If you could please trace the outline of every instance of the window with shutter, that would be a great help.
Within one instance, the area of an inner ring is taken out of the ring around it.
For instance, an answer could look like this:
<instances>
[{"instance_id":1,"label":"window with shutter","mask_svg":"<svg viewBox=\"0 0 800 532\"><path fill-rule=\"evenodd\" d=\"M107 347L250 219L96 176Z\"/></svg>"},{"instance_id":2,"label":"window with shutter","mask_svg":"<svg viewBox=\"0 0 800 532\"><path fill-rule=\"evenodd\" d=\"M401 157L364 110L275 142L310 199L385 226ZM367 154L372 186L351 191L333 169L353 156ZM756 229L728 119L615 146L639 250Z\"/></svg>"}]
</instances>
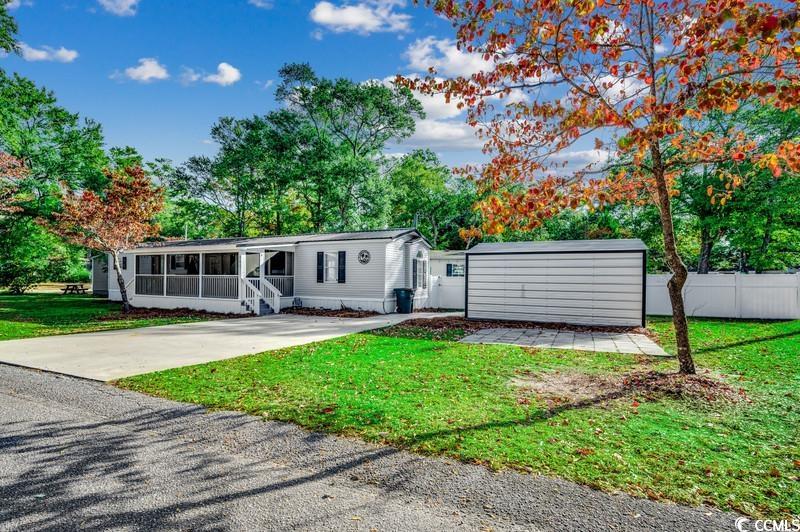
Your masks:
<instances>
[{"instance_id":1,"label":"window with shutter","mask_svg":"<svg viewBox=\"0 0 800 532\"><path fill-rule=\"evenodd\" d=\"M346 251L338 251L338 283L342 284L346 282Z\"/></svg>"}]
</instances>

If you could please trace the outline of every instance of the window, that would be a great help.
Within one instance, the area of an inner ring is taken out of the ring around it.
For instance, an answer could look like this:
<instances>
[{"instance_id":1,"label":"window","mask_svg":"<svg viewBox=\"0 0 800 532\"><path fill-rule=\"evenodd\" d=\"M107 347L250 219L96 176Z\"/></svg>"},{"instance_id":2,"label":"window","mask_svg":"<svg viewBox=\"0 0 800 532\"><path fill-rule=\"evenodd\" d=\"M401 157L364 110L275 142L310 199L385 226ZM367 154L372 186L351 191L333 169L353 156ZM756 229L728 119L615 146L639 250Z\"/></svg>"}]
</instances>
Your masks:
<instances>
[{"instance_id":1,"label":"window","mask_svg":"<svg viewBox=\"0 0 800 532\"><path fill-rule=\"evenodd\" d=\"M238 275L238 253L213 253L213 254L204 254L204 275Z\"/></svg>"},{"instance_id":2,"label":"window","mask_svg":"<svg viewBox=\"0 0 800 532\"><path fill-rule=\"evenodd\" d=\"M446 277L465 277L465 268L464 264L447 263L446 268Z\"/></svg>"},{"instance_id":3,"label":"window","mask_svg":"<svg viewBox=\"0 0 800 532\"><path fill-rule=\"evenodd\" d=\"M269 274L274 276L283 275L289 275L286 271L286 252L279 252L271 258L269 262Z\"/></svg>"},{"instance_id":4,"label":"window","mask_svg":"<svg viewBox=\"0 0 800 532\"><path fill-rule=\"evenodd\" d=\"M246 276L249 278L260 278L260 253L246 253Z\"/></svg>"},{"instance_id":5,"label":"window","mask_svg":"<svg viewBox=\"0 0 800 532\"><path fill-rule=\"evenodd\" d=\"M338 254L335 252L325 252L325 282L338 282Z\"/></svg>"},{"instance_id":6,"label":"window","mask_svg":"<svg viewBox=\"0 0 800 532\"><path fill-rule=\"evenodd\" d=\"M177 254L175 255L169 255L168 258L167 273L171 275L199 275L199 254Z\"/></svg>"},{"instance_id":7,"label":"window","mask_svg":"<svg viewBox=\"0 0 800 532\"><path fill-rule=\"evenodd\" d=\"M160 275L164 273L162 255L136 255L136 275Z\"/></svg>"},{"instance_id":8,"label":"window","mask_svg":"<svg viewBox=\"0 0 800 532\"><path fill-rule=\"evenodd\" d=\"M419 251L412 264L412 287L415 289L420 288L427 289L427 261L423 252Z\"/></svg>"}]
</instances>

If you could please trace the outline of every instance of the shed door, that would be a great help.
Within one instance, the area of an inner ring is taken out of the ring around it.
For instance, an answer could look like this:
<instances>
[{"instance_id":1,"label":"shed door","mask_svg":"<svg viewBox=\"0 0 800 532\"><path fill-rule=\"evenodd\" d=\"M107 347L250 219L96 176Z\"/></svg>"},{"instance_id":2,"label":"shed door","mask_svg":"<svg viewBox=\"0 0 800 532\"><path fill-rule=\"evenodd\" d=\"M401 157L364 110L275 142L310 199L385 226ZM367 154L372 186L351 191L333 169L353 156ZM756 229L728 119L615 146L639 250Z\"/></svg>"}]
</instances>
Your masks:
<instances>
[{"instance_id":1,"label":"shed door","mask_svg":"<svg viewBox=\"0 0 800 532\"><path fill-rule=\"evenodd\" d=\"M477 255L469 255L467 301L469 318L572 323L570 324L638 326L642 324L643 286L643 252L599 253L560 253Z\"/></svg>"}]
</instances>

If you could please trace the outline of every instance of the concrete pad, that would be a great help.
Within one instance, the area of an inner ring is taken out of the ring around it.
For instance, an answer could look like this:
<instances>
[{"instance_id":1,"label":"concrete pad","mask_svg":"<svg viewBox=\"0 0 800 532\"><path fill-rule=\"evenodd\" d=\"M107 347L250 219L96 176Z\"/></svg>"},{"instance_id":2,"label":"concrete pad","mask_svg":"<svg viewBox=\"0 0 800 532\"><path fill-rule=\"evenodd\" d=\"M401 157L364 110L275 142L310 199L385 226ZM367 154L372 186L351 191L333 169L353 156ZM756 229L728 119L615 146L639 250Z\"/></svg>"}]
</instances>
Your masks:
<instances>
[{"instance_id":1,"label":"concrete pad","mask_svg":"<svg viewBox=\"0 0 800 532\"><path fill-rule=\"evenodd\" d=\"M670 356L657 344L645 335L601 332L577 332L565 330L535 328L523 329L501 329L484 329L460 340L465 343L504 344L545 349L567 349L579 351L608 352L630 354L644 354L652 356Z\"/></svg>"},{"instance_id":2,"label":"concrete pad","mask_svg":"<svg viewBox=\"0 0 800 532\"><path fill-rule=\"evenodd\" d=\"M369 318L353 319L304 316L289 314L141 328L4 341L0 341L0 362L61 373L95 380L106 381L149 372L219 360L314 342L393 325L412 318L425 318L460 315L460 313L415 313L410 315L392 314Z\"/></svg>"}]
</instances>

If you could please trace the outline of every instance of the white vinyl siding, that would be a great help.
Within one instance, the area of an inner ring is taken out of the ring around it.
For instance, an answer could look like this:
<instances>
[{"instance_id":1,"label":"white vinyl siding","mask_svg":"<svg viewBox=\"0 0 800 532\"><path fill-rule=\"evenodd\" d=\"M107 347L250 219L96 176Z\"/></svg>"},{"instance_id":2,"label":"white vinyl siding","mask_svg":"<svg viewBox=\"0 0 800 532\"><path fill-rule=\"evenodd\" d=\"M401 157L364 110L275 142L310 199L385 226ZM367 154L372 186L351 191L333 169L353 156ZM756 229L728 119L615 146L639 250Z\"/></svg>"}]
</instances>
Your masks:
<instances>
[{"instance_id":1,"label":"white vinyl siding","mask_svg":"<svg viewBox=\"0 0 800 532\"><path fill-rule=\"evenodd\" d=\"M386 246L386 257L385 288L384 297L395 299L394 288L409 288L411 285L407 282L406 277L407 246L403 239L398 239L389 242Z\"/></svg>"},{"instance_id":2,"label":"white vinyl siding","mask_svg":"<svg viewBox=\"0 0 800 532\"><path fill-rule=\"evenodd\" d=\"M295 296L305 300L306 298L357 299L384 299L385 263L387 240L363 240L361 241L345 241L310 243L299 243L295 251L294 273L295 277ZM338 262L338 254L341 250L346 253L345 268L346 283L337 283L338 271L333 271L334 281L317 283L317 252L331 253ZM371 257L369 264L361 264L357 257L361 250L368 250Z\"/></svg>"},{"instance_id":3,"label":"white vinyl siding","mask_svg":"<svg viewBox=\"0 0 800 532\"><path fill-rule=\"evenodd\" d=\"M469 255L467 303L468 318L571 323L575 324L637 326L642 324L643 286L643 252L540 253Z\"/></svg>"}]
</instances>

